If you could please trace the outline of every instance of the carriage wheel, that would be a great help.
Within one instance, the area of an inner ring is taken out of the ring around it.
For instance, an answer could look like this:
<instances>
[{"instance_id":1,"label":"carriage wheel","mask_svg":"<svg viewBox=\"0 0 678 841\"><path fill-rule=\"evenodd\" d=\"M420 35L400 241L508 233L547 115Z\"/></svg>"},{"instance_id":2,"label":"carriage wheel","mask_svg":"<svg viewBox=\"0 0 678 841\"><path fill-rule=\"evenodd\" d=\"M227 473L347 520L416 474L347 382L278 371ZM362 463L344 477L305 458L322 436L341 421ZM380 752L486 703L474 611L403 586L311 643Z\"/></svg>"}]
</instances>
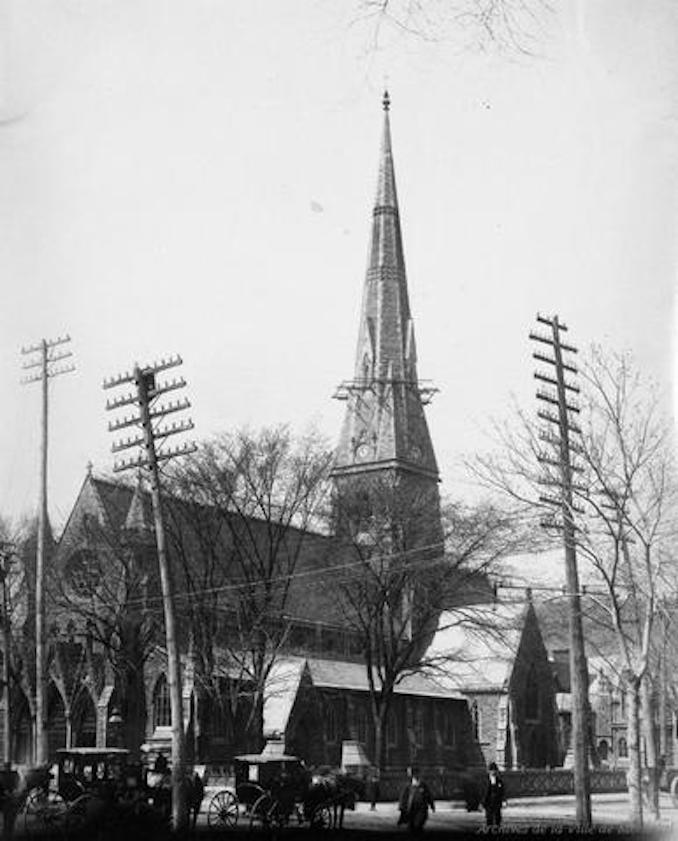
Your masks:
<instances>
[{"instance_id":1,"label":"carriage wheel","mask_svg":"<svg viewBox=\"0 0 678 841\"><path fill-rule=\"evenodd\" d=\"M64 828L67 807L63 797L56 792L48 789L34 789L27 798L24 808L24 830L28 836L33 836L48 832L59 832Z\"/></svg>"},{"instance_id":2,"label":"carriage wheel","mask_svg":"<svg viewBox=\"0 0 678 841\"><path fill-rule=\"evenodd\" d=\"M264 793L255 801L251 808L250 815L250 830L261 828L276 828L282 826L285 822L282 810L278 801L272 798L270 794Z\"/></svg>"},{"instance_id":3,"label":"carriage wheel","mask_svg":"<svg viewBox=\"0 0 678 841\"><path fill-rule=\"evenodd\" d=\"M84 830L92 813L94 799L93 795L89 793L84 793L68 806L65 818L65 833L68 838L76 836Z\"/></svg>"},{"instance_id":4,"label":"carriage wheel","mask_svg":"<svg viewBox=\"0 0 678 841\"><path fill-rule=\"evenodd\" d=\"M324 830L331 828L333 823L333 813L329 806L325 805L318 805L313 811L310 820L310 826L315 829Z\"/></svg>"},{"instance_id":5,"label":"carriage wheel","mask_svg":"<svg viewBox=\"0 0 678 841\"><path fill-rule=\"evenodd\" d=\"M239 813L238 804L238 800L232 792L226 790L216 793L208 805L207 820L208 826L212 828L234 828L237 824Z\"/></svg>"}]
</instances>

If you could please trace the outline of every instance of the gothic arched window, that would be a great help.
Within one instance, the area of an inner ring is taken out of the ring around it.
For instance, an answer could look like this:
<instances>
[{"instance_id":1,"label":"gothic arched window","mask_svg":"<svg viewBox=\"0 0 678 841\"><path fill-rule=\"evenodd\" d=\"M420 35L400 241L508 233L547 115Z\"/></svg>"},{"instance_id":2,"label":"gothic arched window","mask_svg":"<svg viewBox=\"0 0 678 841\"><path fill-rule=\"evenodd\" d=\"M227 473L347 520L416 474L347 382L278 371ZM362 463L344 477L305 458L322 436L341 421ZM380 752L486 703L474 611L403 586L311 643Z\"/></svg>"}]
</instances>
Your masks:
<instances>
[{"instance_id":1,"label":"gothic arched window","mask_svg":"<svg viewBox=\"0 0 678 841\"><path fill-rule=\"evenodd\" d=\"M163 673L158 679L155 686L153 694L153 727L162 727L171 726L171 712L169 690L166 677Z\"/></svg>"},{"instance_id":2,"label":"gothic arched window","mask_svg":"<svg viewBox=\"0 0 678 841\"><path fill-rule=\"evenodd\" d=\"M366 745L368 737L368 720L366 711L359 707L356 713L356 724L357 740L364 745Z\"/></svg>"},{"instance_id":3,"label":"gothic arched window","mask_svg":"<svg viewBox=\"0 0 678 841\"><path fill-rule=\"evenodd\" d=\"M628 758L628 747L626 739L623 737L621 737L618 742L617 753L620 758Z\"/></svg>"},{"instance_id":4,"label":"gothic arched window","mask_svg":"<svg viewBox=\"0 0 678 841\"><path fill-rule=\"evenodd\" d=\"M414 726L415 736L415 741L418 746L423 746L425 738L424 725L424 711L421 706L417 706L415 710Z\"/></svg>"},{"instance_id":5,"label":"gothic arched window","mask_svg":"<svg viewBox=\"0 0 678 841\"><path fill-rule=\"evenodd\" d=\"M480 742L482 737L482 716L476 700L473 700L471 708L471 713L473 732L476 741Z\"/></svg>"},{"instance_id":6,"label":"gothic arched window","mask_svg":"<svg viewBox=\"0 0 678 841\"><path fill-rule=\"evenodd\" d=\"M337 741L338 731L337 713L333 703L329 703L326 708L325 712L326 734L326 738L328 742L333 743Z\"/></svg>"},{"instance_id":7,"label":"gothic arched window","mask_svg":"<svg viewBox=\"0 0 678 841\"><path fill-rule=\"evenodd\" d=\"M387 740L389 745L396 746L399 741L399 717L397 709L391 709L388 716L386 728L387 732Z\"/></svg>"},{"instance_id":8,"label":"gothic arched window","mask_svg":"<svg viewBox=\"0 0 678 841\"><path fill-rule=\"evenodd\" d=\"M525 689L525 718L528 720L539 720L540 716L540 708L539 685L534 664L532 664L529 669Z\"/></svg>"}]
</instances>

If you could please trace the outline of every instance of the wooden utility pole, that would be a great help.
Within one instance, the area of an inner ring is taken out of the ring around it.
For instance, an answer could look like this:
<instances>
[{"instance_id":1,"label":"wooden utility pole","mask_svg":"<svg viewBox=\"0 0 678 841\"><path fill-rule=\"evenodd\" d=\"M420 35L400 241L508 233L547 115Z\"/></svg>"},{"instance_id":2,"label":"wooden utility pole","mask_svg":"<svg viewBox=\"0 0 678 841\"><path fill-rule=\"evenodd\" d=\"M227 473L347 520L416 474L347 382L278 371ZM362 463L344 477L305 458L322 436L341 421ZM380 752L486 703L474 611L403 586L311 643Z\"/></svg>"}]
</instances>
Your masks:
<instances>
[{"instance_id":1,"label":"wooden utility pole","mask_svg":"<svg viewBox=\"0 0 678 841\"><path fill-rule=\"evenodd\" d=\"M140 428L140 434L112 444L112 451L116 453L131 448L144 448L138 457L114 463L114 472L145 467L149 475L165 626L167 661L167 675L170 700L172 743L171 751L172 767L172 821L174 830L178 832L188 829L188 814L184 781L185 775L185 757L180 660L177 642L172 578L167 555L158 464L162 461L195 451L197 445L187 443L162 452L156 446L156 441L164 442L169 436L193 429L192 420L184 420L163 426L158 425L167 415L190 407L190 402L186 399L160 406L153 405L160 395L184 387L187 383L182 379L156 384L156 373L182 364L181 358L177 356L143 368L135 364L133 371L104 381L103 388L108 389L131 382L136 388L135 393L108 400L106 410L115 410L130 405L138 406L138 413L109 423L109 431L113 432L132 427Z\"/></svg>"},{"instance_id":2,"label":"wooden utility pole","mask_svg":"<svg viewBox=\"0 0 678 841\"><path fill-rule=\"evenodd\" d=\"M591 826L589 755L589 727L588 670L585 652L581 603L576 554L575 514L573 474L577 471L572 456L577 447L571 440L571 433L582 433L571 416L579 412L579 408L569 401L568 392L578 394L579 388L566 380L566 374L577 375L577 368L564 360L564 353L578 353L576 348L563 342L560 334L568 330L556 316L549 318L538 315L537 321L551 328L550 335L530 333L530 339L551 346L553 357L536 352L532 354L534 358L553 367L547 372L535 372L535 378L548 385L537 392L538 399L557 408L557 415L549 410L538 410L538 417L557 429L557 436L545 430L541 438L552 446L550 451L541 454L539 460L545 467L555 469L555 476L550 472L544 479L544 484L555 485L559 490L557 497L543 496L539 500L555 507L560 513L559 523L549 522L551 528L555 525L563 531L566 579L569 607L570 677L572 704L572 739L577 824L585 829Z\"/></svg>"},{"instance_id":3,"label":"wooden utility pole","mask_svg":"<svg viewBox=\"0 0 678 841\"><path fill-rule=\"evenodd\" d=\"M9 568L14 551L14 547L11 543L0 541L0 583L2 587L2 631L3 659L2 682L4 694L3 725L3 760L5 768L9 768L11 763L11 705L10 682L10 653L11 649L9 605Z\"/></svg>"},{"instance_id":4,"label":"wooden utility pole","mask_svg":"<svg viewBox=\"0 0 678 841\"><path fill-rule=\"evenodd\" d=\"M35 735L34 756L37 765L44 765L48 760L46 683L45 678L45 607L44 602L45 550L48 519L47 490L48 455L48 383L51 378L75 370L74 366L69 364L55 367L56 363L72 356L72 351L59 351L54 349L71 341L69 335L49 340L43 339L33 346L21 348L22 355L34 355L31 360L23 364L24 369L39 368L38 372L22 379L22 383L41 382L42 405L41 422L40 477L35 582L35 646L36 650L35 709Z\"/></svg>"}]
</instances>

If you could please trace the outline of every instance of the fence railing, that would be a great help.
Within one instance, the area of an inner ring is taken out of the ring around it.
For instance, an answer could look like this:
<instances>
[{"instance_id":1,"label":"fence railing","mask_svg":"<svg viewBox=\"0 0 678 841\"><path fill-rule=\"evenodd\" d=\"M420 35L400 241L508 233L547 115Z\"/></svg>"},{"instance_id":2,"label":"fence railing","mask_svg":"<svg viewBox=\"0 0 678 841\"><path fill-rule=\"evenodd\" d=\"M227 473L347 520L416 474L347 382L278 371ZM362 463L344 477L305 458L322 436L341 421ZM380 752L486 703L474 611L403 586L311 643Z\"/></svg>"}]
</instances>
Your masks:
<instances>
[{"instance_id":1,"label":"fence railing","mask_svg":"<svg viewBox=\"0 0 678 841\"><path fill-rule=\"evenodd\" d=\"M574 794L574 775L572 769L534 769L512 770L504 772L503 776L507 797L516 797L567 794ZM592 793L609 793L625 791L627 787L626 770L594 769L590 771L591 789Z\"/></svg>"}]
</instances>

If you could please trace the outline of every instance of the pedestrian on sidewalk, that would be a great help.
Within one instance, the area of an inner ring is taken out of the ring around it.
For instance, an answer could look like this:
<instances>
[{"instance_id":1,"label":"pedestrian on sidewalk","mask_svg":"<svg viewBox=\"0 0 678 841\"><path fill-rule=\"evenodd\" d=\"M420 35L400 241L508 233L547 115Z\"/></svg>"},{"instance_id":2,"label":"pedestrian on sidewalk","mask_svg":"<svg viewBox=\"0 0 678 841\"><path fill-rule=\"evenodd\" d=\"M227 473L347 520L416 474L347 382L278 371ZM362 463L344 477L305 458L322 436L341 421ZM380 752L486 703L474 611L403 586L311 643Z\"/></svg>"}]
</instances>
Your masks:
<instances>
[{"instance_id":1,"label":"pedestrian on sidewalk","mask_svg":"<svg viewBox=\"0 0 678 841\"><path fill-rule=\"evenodd\" d=\"M402 789L399 801L400 816L397 825L406 824L412 834L420 834L428 817L428 807L435 813L435 804L429 788L420 776L420 770L413 766L410 770L410 782Z\"/></svg>"},{"instance_id":2,"label":"pedestrian on sidewalk","mask_svg":"<svg viewBox=\"0 0 678 841\"><path fill-rule=\"evenodd\" d=\"M483 801L486 817L486 827L500 827L502 817L501 812L505 797L504 784L498 772L498 768L495 762L491 762L488 767L488 777Z\"/></svg>"},{"instance_id":3,"label":"pedestrian on sidewalk","mask_svg":"<svg viewBox=\"0 0 678 841\"><path fill-rule=\"evenodd\" d=\"M372 811L376 810L376 803L378 802L380 793L380 771L378 767L372 764L369 771L368 782L368 788L370 799L370 810Z\"/></svg>"}]
</instances>

